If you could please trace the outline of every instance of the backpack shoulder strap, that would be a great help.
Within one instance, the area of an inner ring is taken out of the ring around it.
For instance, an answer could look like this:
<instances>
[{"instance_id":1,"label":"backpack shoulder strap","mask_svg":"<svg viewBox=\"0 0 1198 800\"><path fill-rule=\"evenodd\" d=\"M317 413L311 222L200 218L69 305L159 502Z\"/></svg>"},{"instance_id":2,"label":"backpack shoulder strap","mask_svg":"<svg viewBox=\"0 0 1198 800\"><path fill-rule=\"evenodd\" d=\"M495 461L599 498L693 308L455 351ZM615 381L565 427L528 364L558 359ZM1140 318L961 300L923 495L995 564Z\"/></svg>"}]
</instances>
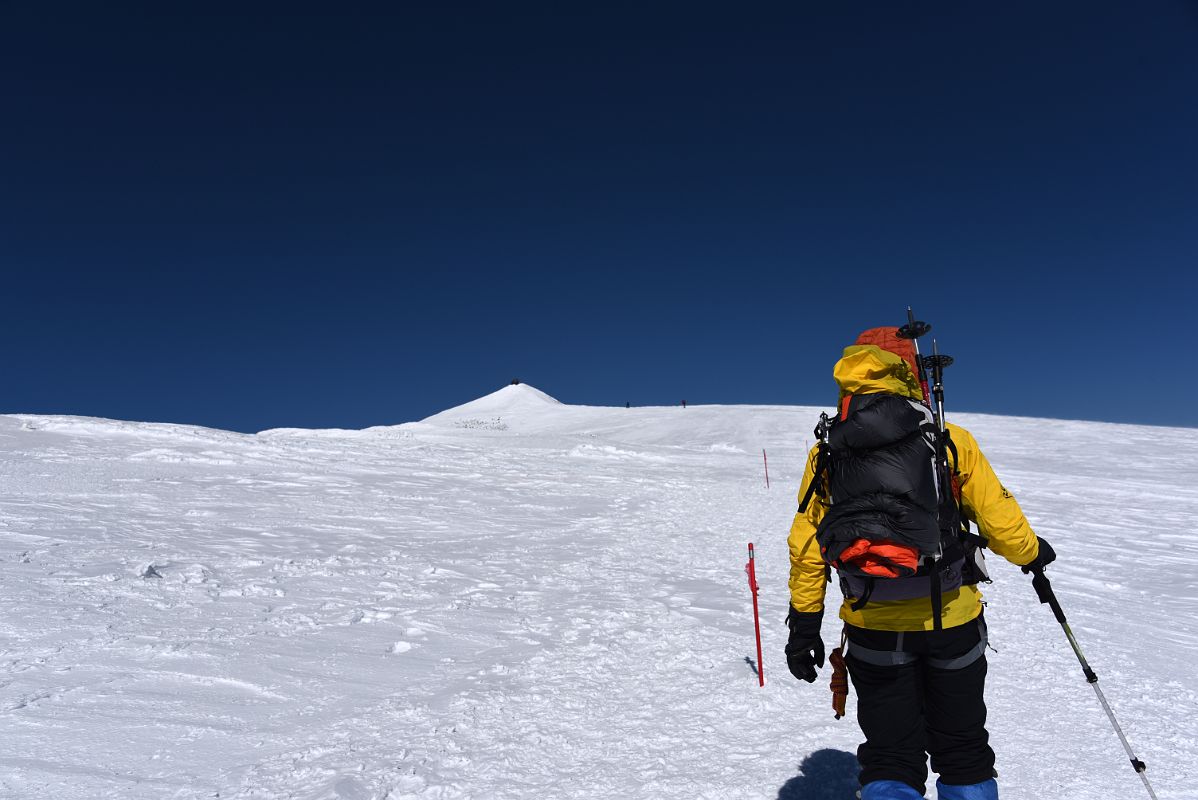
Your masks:
<instances>
[{"instance_id":1,"label":"backpack shoulder strap","mask_svg":"<svg viewBox=\"0 0 1198 800\"><path fill-rule=\"evenodd\" d=\"M808 507L813 496L816 492L821 484L823 479L823 473L826 471L829 458L826 445L821 441L818 446L813 475L810 483L803 497L798 509L800 513L806 513ZM820 490L821 496L823 496L822 490Z\"/></svg>"},{"instance_id":2,"label":"backpack shoulder strap","mask_svg":"<svg viewBox=\"0 0 1198 800\"><path fill-rule=\"evenodd\" d=\"M951 455L951 476L953 480L954 499L960 506L960 485L959 454L956 446L951 437L950 433L947 429L944 433L944 440L947 452ZM975 534L970 531L968 521L961 516L962 528L961 535L966 544L968 557L973 549L988 547L988 539L979 533Z\"/></svg>"},{"instance_id":3,"label":"backpack shoulder strap","mask_svg":"<svg viewBox=\"0 0 1198 800\"><path fill-rule=\"evenodd\" d=\"M951 437L950 432L946 429L943 435L945 445L952 458L951 469L953 475L959 475L959 455L956 446Z\"/></svg>"}]
</instances>

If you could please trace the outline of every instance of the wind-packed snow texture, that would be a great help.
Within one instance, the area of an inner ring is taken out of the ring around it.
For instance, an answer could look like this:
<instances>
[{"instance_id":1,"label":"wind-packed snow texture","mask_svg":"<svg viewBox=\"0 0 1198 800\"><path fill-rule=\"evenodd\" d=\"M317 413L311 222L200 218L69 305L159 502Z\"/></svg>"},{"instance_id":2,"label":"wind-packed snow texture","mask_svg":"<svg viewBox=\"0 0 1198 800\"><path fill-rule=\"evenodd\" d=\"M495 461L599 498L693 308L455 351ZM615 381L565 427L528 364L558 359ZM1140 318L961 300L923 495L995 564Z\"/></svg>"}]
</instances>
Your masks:
<instances>
[{"instance_id":1,"label":"wind-packed snow texture","mask_svg":"<svg viewBox=\"0 0 1198 800\"><path fill-rule=\"evenodd\" d=\"M796 683L785 669L786 537L816 409L789 407L598 408L565 406L528 386L515 386L419 423L357 431L281 430L245 435L191 427L62 417L0 416L0 725L0 795L7 798L320 798L600 800L604 798L846 800L852 796L858 731L852 719L833 721L825 671L816 685ZM1079 640L1163 800L1190 797L1198 751L1198 537L1198 430L962 415L1038 530L1060 553L1050 573ZM1049 609L1038 604L1026 575L991 557L995 583L986 591L992 644L988 701L1003 798L1101 799L1146 797ZM757 544L767 684L757 687L750 599L743 570L749 540ZM823 638L832 647L840 626L829 612ZM764 486L762 448L768 449L773 489Z\"/></svg>"}]
</instances>

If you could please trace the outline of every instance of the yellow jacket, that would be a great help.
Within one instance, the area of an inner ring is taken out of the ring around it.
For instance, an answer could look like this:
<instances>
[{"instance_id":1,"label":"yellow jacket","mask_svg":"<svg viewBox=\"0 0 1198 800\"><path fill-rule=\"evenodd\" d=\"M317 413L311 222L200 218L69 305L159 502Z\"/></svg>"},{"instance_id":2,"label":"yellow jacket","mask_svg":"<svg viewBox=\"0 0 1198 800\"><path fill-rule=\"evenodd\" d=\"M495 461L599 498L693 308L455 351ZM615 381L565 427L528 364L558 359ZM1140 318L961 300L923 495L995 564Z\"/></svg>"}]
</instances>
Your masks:
<instances>
[{"instance_id":1,"label":"yellow jacket","mask_svg":"<svg viewBox=\"0 0 1198 800\"><path fill-rule=\"evenodd\" d=\"M1038 555L1038 540L1012 494L1004 488L970 432L950 423L947 427L958 454L962 515L976 525L990 550L1017 565L1031 563ZM824 563L814 534L828 507L817 492L805 512L795 516L788 538L791 564L789 585L792 605L799 612L823 611L827 580ZM833 371L843 395L888 392L919 398L922 390L903 358L871 345L849 347ZM840 618L852 626L885 631L933 630L932 607L928 597L885 602L869 601L860 611L853 611L847 598L840 608ZM944 593L942 623L944 628L959 626L977 617L981 611L981 592L975 585ZM803 498L814 475L817 448L811 450L799 495Z\"/></svg>"}]
</instances>

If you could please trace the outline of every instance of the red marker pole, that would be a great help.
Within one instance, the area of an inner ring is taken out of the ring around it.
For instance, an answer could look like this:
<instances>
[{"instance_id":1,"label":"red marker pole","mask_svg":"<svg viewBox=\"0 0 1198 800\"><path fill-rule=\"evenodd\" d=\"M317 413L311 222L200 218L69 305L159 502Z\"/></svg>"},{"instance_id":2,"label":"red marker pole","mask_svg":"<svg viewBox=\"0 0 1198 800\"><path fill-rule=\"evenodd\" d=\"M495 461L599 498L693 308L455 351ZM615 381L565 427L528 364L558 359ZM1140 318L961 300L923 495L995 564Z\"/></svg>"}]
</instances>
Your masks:
<instances>
[{"instance_id":1,"label":"red marker pole","mask_svg":"<svg viewBox=\"0 0 1198 800\"><path fill-rule=\"evenodd\" d=\"M768 471L768 459L765 448L763 451L763 460L765 468L765 478L767 490L770 486Z\"/></svg>"},{"instance_id":2,"label":"red marker pole","mask_svg":"<svg viewBox=\"0 0 1198 800\"><path fill-rule=\"evenodd\" d=\"M755 575L755 564L753 543L748 543L749 560L746 566L746 572L748 576L749 587L753 598L754 623L755 629L757 653L757 670L759 678L759 686L764 687L764 671L762 657L762 650L758 606L758 586Z\"/></svg>"}]
</instances>

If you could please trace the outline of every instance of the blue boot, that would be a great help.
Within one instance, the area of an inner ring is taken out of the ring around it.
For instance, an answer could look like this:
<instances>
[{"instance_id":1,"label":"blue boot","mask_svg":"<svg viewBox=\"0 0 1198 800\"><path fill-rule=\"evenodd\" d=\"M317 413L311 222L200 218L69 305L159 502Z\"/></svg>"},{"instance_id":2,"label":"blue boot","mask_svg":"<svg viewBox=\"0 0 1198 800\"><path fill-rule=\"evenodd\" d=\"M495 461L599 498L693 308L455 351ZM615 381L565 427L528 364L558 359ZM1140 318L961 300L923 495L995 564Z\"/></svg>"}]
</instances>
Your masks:
<instances>
[{"instance_id":1,"label":"blue boot","mask_svg":"<svg viewBox=\"0 0 1198 800\"><path fill-rule=\"evenodd\" d=\"M983 782L969 785L947 785L937 780L937 789L939 800L998 800L997 783L993 778Z\"/></svg>"},{"instance_id":2,"label":"blue boot","mask_svg":"<svg viewBox=\"0 0 1198 800\"><path fill-rule=\"evenodd\" d=\"M863 786L860 796L861 800L924 800L924 795L905 783L891 780L882 780L880 781L873 781Z\"/></svg>"}]
</instances>

